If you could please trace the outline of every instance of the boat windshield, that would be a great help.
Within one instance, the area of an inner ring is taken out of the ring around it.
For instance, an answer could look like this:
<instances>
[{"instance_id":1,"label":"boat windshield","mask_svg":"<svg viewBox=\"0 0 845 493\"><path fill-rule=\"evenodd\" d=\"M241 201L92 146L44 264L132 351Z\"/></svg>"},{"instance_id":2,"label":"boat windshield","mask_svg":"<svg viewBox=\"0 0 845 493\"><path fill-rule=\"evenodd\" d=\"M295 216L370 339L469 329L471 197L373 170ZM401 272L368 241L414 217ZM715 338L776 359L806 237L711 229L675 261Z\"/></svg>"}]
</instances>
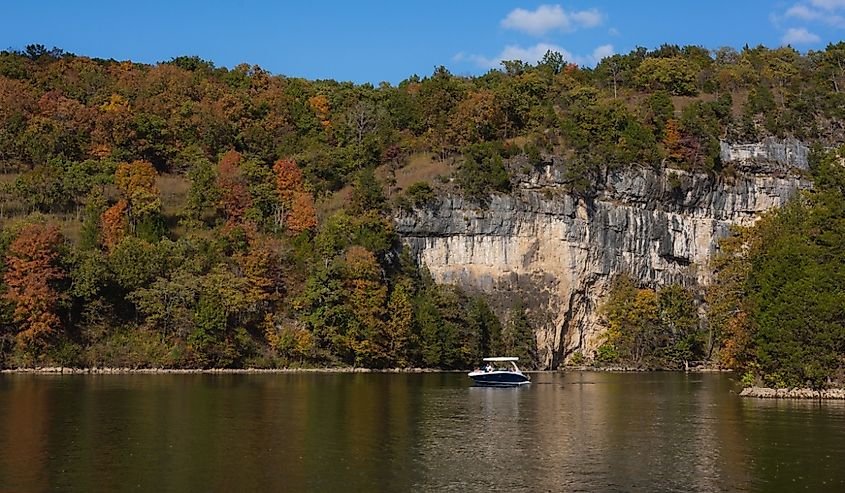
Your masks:
<instances>
[{"instance_id":1,"label":"boat windshield","mask_svg":"<svg viewBox=\"0 0 845 493\"><path fill-rule=\"evenodd\" d=\"M520 371L516 364L512 361L507 362L486 362L477 370L486 372L503 371L509 372L514 371Z\"/></svg>"}]
</instances>

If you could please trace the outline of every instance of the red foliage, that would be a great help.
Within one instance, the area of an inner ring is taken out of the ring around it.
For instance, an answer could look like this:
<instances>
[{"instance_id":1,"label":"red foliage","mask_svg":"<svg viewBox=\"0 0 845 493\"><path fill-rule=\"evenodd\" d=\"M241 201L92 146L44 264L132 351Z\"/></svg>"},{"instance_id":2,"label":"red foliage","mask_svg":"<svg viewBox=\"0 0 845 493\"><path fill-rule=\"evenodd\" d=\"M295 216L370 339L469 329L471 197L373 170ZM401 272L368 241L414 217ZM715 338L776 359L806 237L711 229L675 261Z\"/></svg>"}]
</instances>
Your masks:
<instances>
[{"instance_id":1,"label":"red foliage","mask_svg":"<svg viewBox=\"0 0 845 493\"><path fill-rule=\"evenodd\" d=\"M238 152L234 150L230 150L222 155L219 162L220 166L233 167L237 168L243 160L242 155Z\"/></svg>"},{"instance_id":2,"label":"red foliage","mask_svg":"<svg viewBox=\"0 0 845 493\"><path fill-rule=\"evenodd\" d=\"M53 286L53 282L64 277L64 273L58 265L59 249L63 239L58 227L36 224L32 224L23 228L18 236L9 247L6 259L7 268L3 279L8 288L2 297L14 305L14 321L19 325L18 342L26 346L39 342L59 328L60 320L55 312L59 294Z\"/></svg>"},{"instance_id":3,"label":"red foliage","mask_svg":"<svg viewBox=\"0 0 845 493\"><path fill-rule=\"evenodd\" d=\"M219 204L227 218L228 222L237 223L242 221L245 211L251 204L251 198L249 195L245 181L240 174L239 164L242 160L242 156L235 151L230 150L221 157L218 168L217 184L220 190L220 195Z\"/></svg>"}]
</instances>

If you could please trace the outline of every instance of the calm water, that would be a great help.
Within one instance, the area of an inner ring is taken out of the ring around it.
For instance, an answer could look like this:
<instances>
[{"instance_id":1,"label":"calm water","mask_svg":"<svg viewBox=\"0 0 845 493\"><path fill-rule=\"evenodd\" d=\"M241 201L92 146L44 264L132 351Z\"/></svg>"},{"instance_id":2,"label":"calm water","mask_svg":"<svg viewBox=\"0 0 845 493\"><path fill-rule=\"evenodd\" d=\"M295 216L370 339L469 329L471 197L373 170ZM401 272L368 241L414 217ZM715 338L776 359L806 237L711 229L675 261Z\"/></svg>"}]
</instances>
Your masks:
<instances>
[{"instance_id":1,"label":"calm water","mask_svg":"<svg viewBox=\"0 0 845 493\"><path fill-rule=\"evenodd\" d=\"M463 374L104 375L100 376L0 375L0 491L46 491L623 491L845 491L845 403L783 402L739 399L728 375L655 373L629 374L577 372L535 375L531 386L507 389L473 388Z\"/></svg>"}]
</instances>

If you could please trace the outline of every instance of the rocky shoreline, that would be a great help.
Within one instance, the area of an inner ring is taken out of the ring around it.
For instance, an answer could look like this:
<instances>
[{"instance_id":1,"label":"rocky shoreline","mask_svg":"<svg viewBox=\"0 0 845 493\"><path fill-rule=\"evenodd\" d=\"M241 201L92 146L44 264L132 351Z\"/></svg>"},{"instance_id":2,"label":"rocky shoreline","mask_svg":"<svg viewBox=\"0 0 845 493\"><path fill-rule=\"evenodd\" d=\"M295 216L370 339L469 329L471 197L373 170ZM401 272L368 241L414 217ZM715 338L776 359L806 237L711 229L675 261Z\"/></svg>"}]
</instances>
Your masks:
<instances>
[{"instance_id":1,"label":"rocky shoreline","mask_svg":"<svg viewBox=\"0 0 845 493\"><path fill-rule=\"evenodd\" d=\"M845 389L839 388L819 390L815 390L807 388L781 388L777 389L765 387L746 387L740 392L740 396L767 399L803 399L826 400L845 400Z\"/></svg>"}]
</instances>

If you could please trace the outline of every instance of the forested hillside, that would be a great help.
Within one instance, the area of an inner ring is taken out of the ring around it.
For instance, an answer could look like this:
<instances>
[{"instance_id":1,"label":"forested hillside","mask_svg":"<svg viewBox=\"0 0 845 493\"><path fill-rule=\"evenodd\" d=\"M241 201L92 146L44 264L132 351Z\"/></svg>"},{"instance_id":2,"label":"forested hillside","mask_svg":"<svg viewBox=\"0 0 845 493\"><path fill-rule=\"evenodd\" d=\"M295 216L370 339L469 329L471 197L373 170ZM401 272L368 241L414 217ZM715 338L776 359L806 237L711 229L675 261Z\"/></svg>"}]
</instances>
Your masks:
<instances>
[{"instance_id":1,"label":"forested hillside","mask_svg":"<svg viewBox=\"0 0 845 493\"><path fill-rule=\"evenodd\" d=\"M495 351L536 359L531 328L518 302L501 323L482 296L432 282L404 251L393 228L392 215L400 209L424 208L443 191L458 192L482 207L491 193L509 193L515 172L510 158L524 154L533 165L554 154L566 160L571 194L594 194L595 177L608 169L637 166L668 167L731 178L737 171L719 161L719 141L755 142L767 136L796 137L821 149L843 142L845 42L802 55L791 48L708 49L667 45L604 58L594 69L571 65L554 52L534 66L514 60L480 77L456 77L440 66L431 75L378 86L289 78L244 64L228 70L196 57L181 57L154 65L87 58L36 45L0 54L0 247L3 280L0 313L0 367L38 364L191 367L322 365L464 367ZM675 362L705 357L783 382L823 381L843 368L842 315L830 299L816 305L827 314L814 330L830 348L820 369L780 370L781 320L771 312L773 303L794 303L797 298L768 292L780 267L766 250L758 257L727 247L718 272L743 272L718 284L741 283L742 288L709 292L709 306L734 306L721 314L707 355L700 338L672 332L671 344L687 341L662 360ZM790 235L836 249L843 241L837 226L842 220L836 156L817 152L819 191L760 223L749 251L776 247ZM601 356L610 364L632 357L622 343L634 328L657 324L623 317L611 320L615 336ZM689 317L692 304L681 288L667 288L667 307L694 332L701 329ZM803 291L827 291L841 297L843 284L835 269ZM825 266L842 258L825 250L800 258ZM638 295L635 278L615 292L618 303ZM785 282L804 283L799 271ZM652 293L646 306L663 306Z\"/></svg>"}]
</instances>

